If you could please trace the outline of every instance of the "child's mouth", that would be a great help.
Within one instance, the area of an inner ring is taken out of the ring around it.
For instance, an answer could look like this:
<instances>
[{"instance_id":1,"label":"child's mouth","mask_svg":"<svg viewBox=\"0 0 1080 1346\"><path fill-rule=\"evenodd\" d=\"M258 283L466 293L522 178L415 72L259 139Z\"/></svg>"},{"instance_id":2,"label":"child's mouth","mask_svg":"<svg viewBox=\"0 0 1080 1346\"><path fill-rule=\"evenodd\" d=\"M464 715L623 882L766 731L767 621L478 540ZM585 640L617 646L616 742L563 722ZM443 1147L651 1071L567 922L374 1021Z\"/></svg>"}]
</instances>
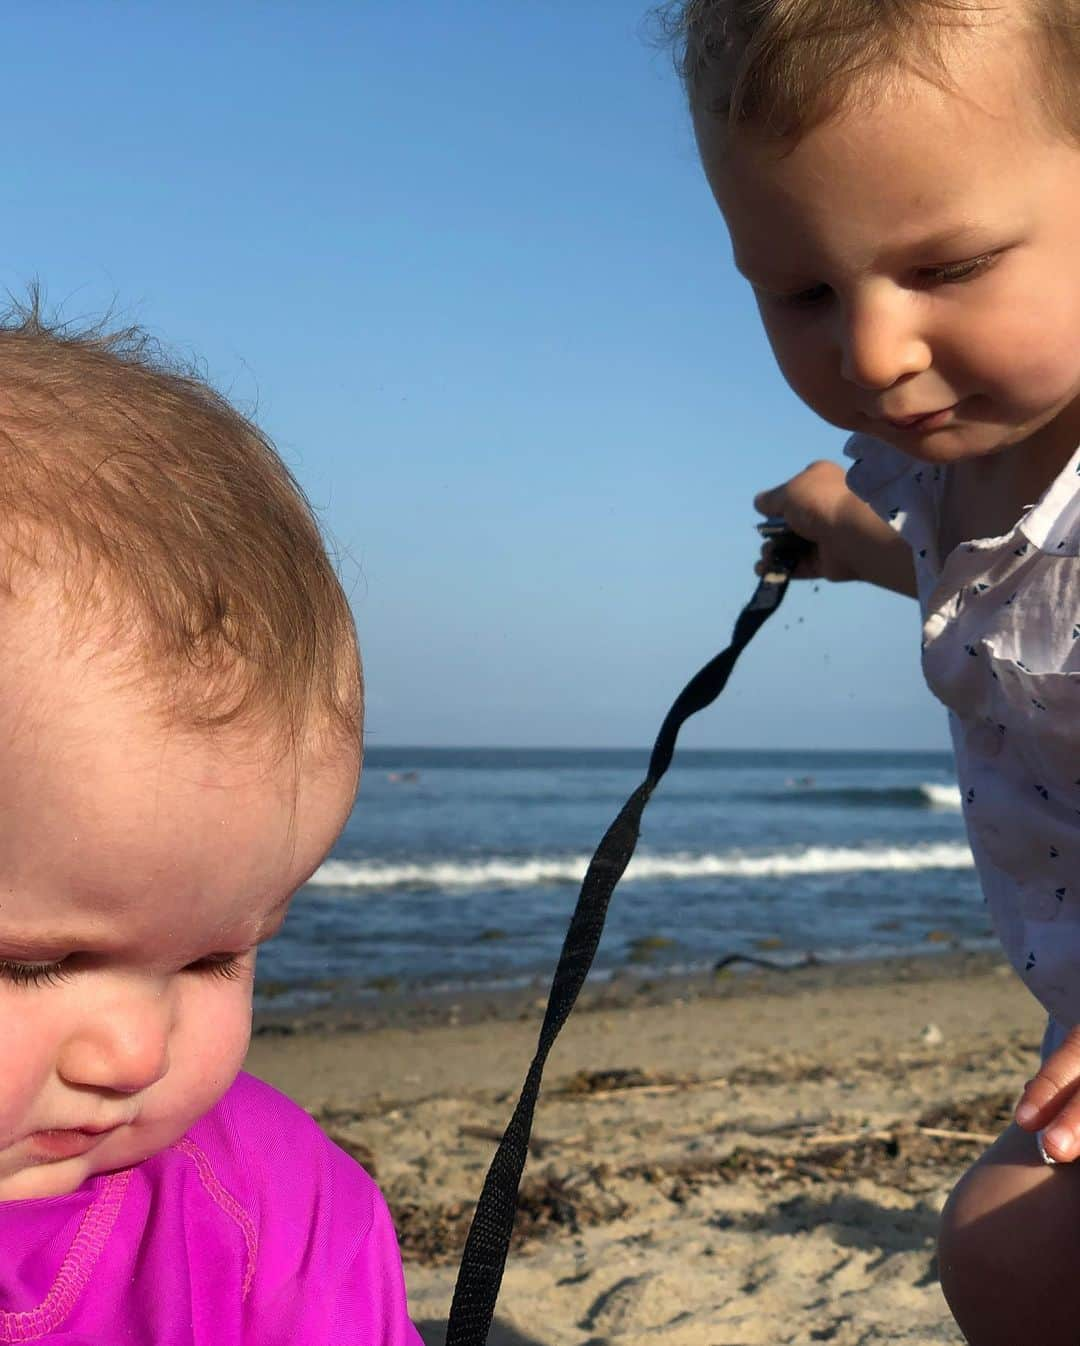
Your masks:
<instances>
[{"instance_id":1,"label":"child's mouth","mask_svg":"<svg viewBox=\"0 0 1080 1346\"><path fill-rule=\"evenodd\" d=\"M40 1131L32 1134L28 1139L31 1145L43 1159L57 1159L75 1157L87 1152L94 1147L106 1136L117 1130L117 1125L103 1129L57 1129Z\"/></svg>"},{"instance_id":2,"label":"child's mouth","mask_svg":"<svg viewBox=\"0 0 1080 1346\"><path fill-rule=\"evenodd\" d=\"M956 404L936 410L903 417L883 417L886 423L895 429L925 431L938 428L946 424L951 417Z\"/></svg>"}]
</instances>

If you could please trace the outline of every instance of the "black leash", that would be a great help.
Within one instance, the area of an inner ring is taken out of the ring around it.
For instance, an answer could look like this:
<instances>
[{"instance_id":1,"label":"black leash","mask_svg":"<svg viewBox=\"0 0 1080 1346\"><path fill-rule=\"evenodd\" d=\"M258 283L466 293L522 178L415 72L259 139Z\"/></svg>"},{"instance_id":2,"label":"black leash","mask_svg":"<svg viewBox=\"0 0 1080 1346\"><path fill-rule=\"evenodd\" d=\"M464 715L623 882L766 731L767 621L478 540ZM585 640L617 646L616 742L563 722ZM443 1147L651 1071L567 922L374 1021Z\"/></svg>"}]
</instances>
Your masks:
<instances>
[{"instance_id":1,"label":"black leash","mask_svg":"<svg viewBox=\"0 0 1080 1346\"><path fill-rule=\"evenodd\" d=\"M739 655L783 600L792 571L809 544L786 530L782 520L769 520L758 529L771 541L771 570L762 577L754 594L737 619L730 645L697 673L678 696L664 720L653 748L645 779L631 795L601 841L589 865L555 971L537 1047L516 1106L487 1173L464 1248L449 1317L445 1346L485 1346L504 1270L542 1074L549 1051L575 1003L598 947L610 898L636 847L644 808L672 760L677 734L687 718L708 706L724 688Z\"/></svg>"}]
</instances>

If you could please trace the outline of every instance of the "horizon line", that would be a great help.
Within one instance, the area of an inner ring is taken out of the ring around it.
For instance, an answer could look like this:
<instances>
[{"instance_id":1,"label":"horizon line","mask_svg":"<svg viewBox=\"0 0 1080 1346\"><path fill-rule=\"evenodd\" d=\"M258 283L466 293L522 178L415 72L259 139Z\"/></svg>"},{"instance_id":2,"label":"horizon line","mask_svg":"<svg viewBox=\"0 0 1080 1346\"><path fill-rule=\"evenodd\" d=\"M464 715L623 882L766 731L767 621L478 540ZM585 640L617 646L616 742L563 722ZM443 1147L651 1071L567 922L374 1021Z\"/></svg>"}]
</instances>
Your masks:
<instances>
[{"instance_id":1,"label":"horizon line","mask_svg":"<svg viewBox=\"0 0 1080 1346\"><path fill-rule=\"evenodd\" d=\"M608 745L604 746L503 744L435 744L413 743L370 743L365 743L365 754L370 751L487 752L631 752L651 753L653 745ZM738 753L810 753L844 755L870 755L887 752L892 755L922 755L933 754L952 756L949 746L916 748L872 747L706 747L676 747L679 754L699 754L723 752Z\"/></svg>"}]
</instances>

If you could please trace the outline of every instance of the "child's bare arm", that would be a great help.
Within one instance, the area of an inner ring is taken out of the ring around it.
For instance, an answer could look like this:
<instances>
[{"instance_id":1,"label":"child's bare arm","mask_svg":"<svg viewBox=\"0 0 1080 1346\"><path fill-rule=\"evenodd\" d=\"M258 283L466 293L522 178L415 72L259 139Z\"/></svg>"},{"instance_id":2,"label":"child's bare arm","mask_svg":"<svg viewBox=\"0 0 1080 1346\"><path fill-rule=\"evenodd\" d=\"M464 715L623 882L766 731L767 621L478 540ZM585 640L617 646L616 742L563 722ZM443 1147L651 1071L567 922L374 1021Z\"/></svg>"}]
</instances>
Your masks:
<instances>
[{"instance_id":1,"label":"child's bare arm","mask_svg":"<svg viewBox=\"0 0 1080 1346\"><path fill-rule=\"evenodd\" d=\"M917 594L910 547L846 486L844 469L834 463L819 460L779 487L759 493L753 504L764 514L782 515L792 530L815 544L814 550L798 565L794 578L823 578L834 581L863 580L908 596ZM769 544L765 544L759 574L767 567Z\"/></svg>"}]
</instances>

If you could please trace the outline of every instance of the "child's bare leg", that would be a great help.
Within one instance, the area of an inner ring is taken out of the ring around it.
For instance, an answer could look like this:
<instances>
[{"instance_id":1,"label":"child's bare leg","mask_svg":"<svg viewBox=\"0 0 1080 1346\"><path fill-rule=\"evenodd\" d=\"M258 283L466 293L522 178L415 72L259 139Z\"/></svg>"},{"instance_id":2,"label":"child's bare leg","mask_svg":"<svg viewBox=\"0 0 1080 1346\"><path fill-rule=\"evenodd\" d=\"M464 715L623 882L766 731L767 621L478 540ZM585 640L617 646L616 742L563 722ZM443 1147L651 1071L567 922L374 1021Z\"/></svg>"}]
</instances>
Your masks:
<instances>
[{"instance_id":1,"label":"child's bare leg","mask_svg":"<svg viewBox=\"0 0 1080 1346\"><path fill-rule=\"evenodd\" d=\"M1080 1342L1080 1164L1044 1165L1034 1135L1011 1125L955 1187L943 1213L939 1239L939 1265L943 1292L960 1327L971 1346L1075 1346Z\"/></svg>"}]
</instances>

